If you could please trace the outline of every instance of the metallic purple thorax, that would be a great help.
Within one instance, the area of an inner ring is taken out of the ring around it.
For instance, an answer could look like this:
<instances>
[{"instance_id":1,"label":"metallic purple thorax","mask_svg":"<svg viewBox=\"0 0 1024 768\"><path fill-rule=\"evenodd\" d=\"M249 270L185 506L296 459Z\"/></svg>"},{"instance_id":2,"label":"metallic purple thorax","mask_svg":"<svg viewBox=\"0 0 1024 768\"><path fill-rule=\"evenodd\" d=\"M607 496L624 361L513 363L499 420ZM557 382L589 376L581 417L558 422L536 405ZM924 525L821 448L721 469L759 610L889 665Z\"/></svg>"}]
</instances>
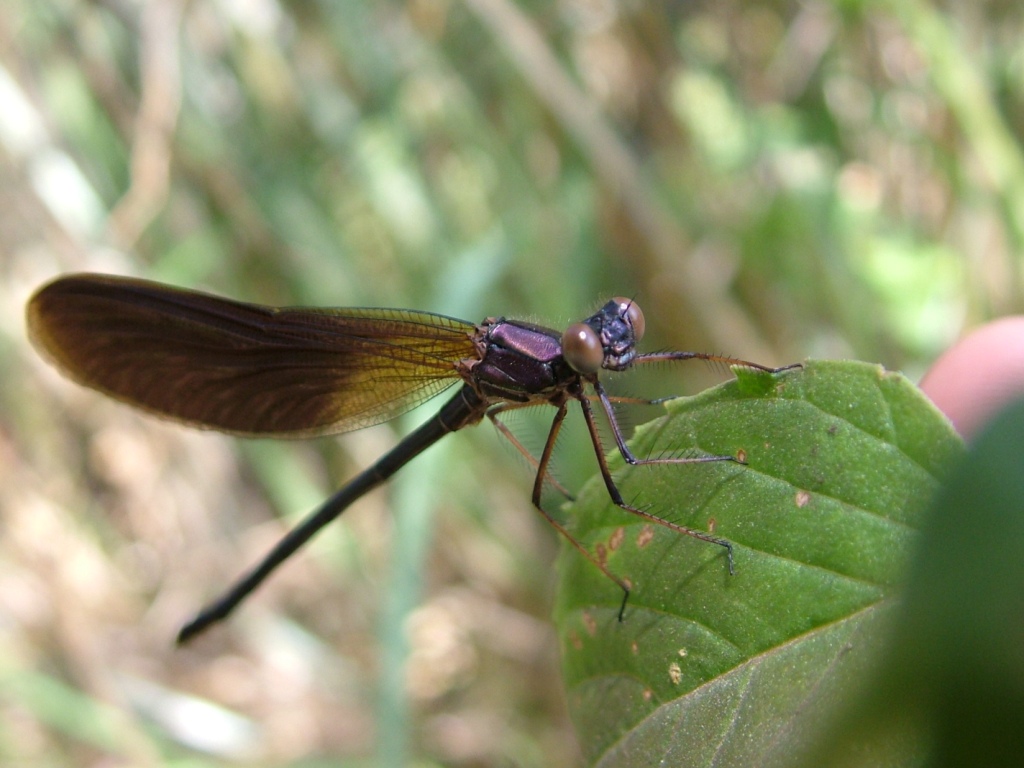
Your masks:
<instances>
[{"instance_id":1,"label":"metallic purple thorax","mask_svg":"<svg viewBox=\"0 0 1024 768\"><path fill-rule=\"evenodd\" d=\"M483 357L472 367L472 377L480 393L487 397L500 398L517 402L536 400L564 385L568 377L575 375L563 358L560 335L557 331L528 323L498 318L484 326L483 344L484 350Z\"/></svg>"}]
</instances>

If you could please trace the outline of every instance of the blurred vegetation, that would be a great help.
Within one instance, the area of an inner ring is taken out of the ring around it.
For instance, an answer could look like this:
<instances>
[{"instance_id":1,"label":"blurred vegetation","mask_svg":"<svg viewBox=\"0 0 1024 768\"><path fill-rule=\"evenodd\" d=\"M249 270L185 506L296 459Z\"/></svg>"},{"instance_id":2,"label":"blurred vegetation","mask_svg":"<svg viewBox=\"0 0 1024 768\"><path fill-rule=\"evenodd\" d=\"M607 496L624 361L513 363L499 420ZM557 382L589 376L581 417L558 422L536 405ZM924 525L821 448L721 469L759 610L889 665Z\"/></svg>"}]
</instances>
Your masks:
<instances>
[{"instance_id":1,"label":"blurred vegetation","mask_svg":"<svg viewBox=\"0 0 1024 768\"><path fill-rule=\"evenodd\" d=\"M0 761L6 764L273 764L568 765L580 759L564 712L550 612L555 538L528 508L529 474L485 427L441 444L336 525L223 628L182 651L169 645L179 622L267 548L285 526L397 439L388 427L305 444L244 443L156 423L63 382L27 347L21 312L33 288L60 271L89 270L135 274L273 304L408 306L471 319L506 313L563 325L612 294L635 295L647 314L648 346L720 351L771 364L815 357L854 357L918 375L965 327L1024 308L1020 261L1024 236L1024 170L1019 143L1024 117L1024 11L1018 3L724 2L617 4L611 0L362 2L6 0L0 13L0 446ZM697 367L633 377L633 390L697 391L717 375ZM565 458L593 470L586 449Z\"/></svg>"}]
</instances>

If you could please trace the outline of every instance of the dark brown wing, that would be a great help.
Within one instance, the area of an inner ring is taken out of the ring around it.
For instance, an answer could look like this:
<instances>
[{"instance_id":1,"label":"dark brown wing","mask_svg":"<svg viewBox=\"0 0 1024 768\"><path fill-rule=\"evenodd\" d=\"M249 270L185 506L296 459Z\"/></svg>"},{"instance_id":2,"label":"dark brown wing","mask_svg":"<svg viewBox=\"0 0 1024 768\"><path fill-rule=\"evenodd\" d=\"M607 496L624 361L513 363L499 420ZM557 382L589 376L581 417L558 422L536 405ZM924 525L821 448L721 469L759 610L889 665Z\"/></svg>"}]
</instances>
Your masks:
<instances>
[{"instance_id":1,"label":"dark brown wing","mask_svg":"<svg viewBox=\"0 0 1024 768\"><path fill-rule=\"evenodd\" d=\"M454 362L476 356L472 324L438 315L408 310L275 308L249 304L136 279L82 273L61 278L40 289L28 303L27 320L31 341L71 379L129 404L187 424L245 435L308 436L345 431L384 422L443 390L458 377Z\"/></svg>"}]
</instances>

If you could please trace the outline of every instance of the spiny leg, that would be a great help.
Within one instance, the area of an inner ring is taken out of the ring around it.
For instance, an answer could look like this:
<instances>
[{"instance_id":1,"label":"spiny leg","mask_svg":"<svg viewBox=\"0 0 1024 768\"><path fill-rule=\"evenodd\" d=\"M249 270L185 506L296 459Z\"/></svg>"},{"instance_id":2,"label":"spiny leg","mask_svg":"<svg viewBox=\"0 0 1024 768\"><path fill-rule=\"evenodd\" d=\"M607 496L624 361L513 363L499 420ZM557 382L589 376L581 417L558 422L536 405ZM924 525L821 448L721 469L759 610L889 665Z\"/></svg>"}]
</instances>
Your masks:
<instances>
[{"instance_id":1,"label":"spiny leg","mask_svg":"<svg viewBox=\"0 0 1024 768\"><path fill-rule=\"evenodd\" d=\"M631 365L653 362L680 361L695 359L749 368L768 374L775 374L803 367L803 363L796 363L774 368L735 358L701 353L672 351L659 353L650 353L638 355L633 359ZM683 395L675 394L654 398L614 395L607 395L609 401L618 404L657 405L683 397ZM593 400L595 396L587 395L588 399Z\"/></svg>"},{"instance_id":2,"label":"spiny leg","mask_svg":"<svg viewBox=\"0 0 1024 768\"><path fill-rule=\"evenodd\" d=\"M533 504L547 522L561 534L587 559L592 563L608 578L622 589L623 596L618 613L618 620L622 622L631 587L627 581L617 576L608 569L607 565L597 558L560 523L551 516L541 505L541 496L544 483L558 433L567 414L567 403L562 403L553 419L543 452L539 461L531 498Z\"/></svg>"},{"instance_id":3,"label":"spiny leg","mask_svg":"<svg viewBox=\"0 0 1024 768\"><path fill-rule=\"evenodd\" d=\"M778 367L771 367L734 357L705 353L681 351L667 351L663 352L646 353L637 355L633 360L633 365L654 362L697 360L723 364L729 366L735 365L773 374L803 367L801 363L796 363Z\"/></svg>"},{"instance_id":4,"label":"spiny leg","mask_svg":"<svg viewBox=\"0 0 1024 768\"><path fill-rule=\"evenodd\" d=\"M733 545L728 540L678 524L629 504L624 500L613 478L605 456L593 411L588 398L580 396L579 400L595 452L601 474L610 497L617 506L630 513L679 533L726 548L728 569L730 574L734 574ZM635 464L687 463L730 460L737 461L733 456L712 456L671 459L651 459L645 460L633 459ZM632 456L625 444L615 422L614 415L609 412L617 442L625 457ZM601 391L599 383L594 382L600 396Z\"/></svg>"},{"instance_id":5,"label":"spiny leg","mask_svg":"<svg viewBox=\"0 0 1024 768\"><path fill-rule=\"evenodd\" d=\"M613 395L607 394L608 401L614 404L621 404L651 406L656 406L681 397L683 395L670 395L657 398L648 398L629 396ZM587 399L592 401L598 398L593 395L586 395Z\"/></svg>"},{"instance_id":6,"label":"spiny leg","mask_svg":"<svg viewBox=\"0 0 1024 768\"><path fill-rule=\"evenodd\" d=\"M658 464L685 464L730 461L737 463L743 463L733 455L694 456L684 457L637 458L628 447L612 406L618 399L608 395L600 381L595 378L591 383L607 419L618 450L626 462L635 466ZM580 400L587 418L588 426L591 430L592 435L596 435L596 426L593 421L593 412L589 396ZM598 453L603 456L603 451L600 446L600 441L595 437L595 447Z\"/></svg>"},{"instance_id":7,"label":"spiny leg","mask_svg":"<svg viewBox=\"0 0 1024 768\"><path fill-rule=\"evenodd\" d=\"M499 414L507 411L529 407L536 407L535 403L514 403L504 402L492 407L486 414L497 429L525 458L535 470L539 470L540 462L522 443L505 423L498 418ZM574 501L575 497L551 474L547 474L546 481L569 501Z\"/></svg>"},{"instance_id":8,"label":"spiny leg","mask_svg":"<svg viewBox=\"0 0 1024 768\"><path fill-rule=\"evenodd\" d=\"M674 395L653 399L633 396L611 395L606 396L610 402L617 404L650 405L657 405L680 396ZM592 395L586 395L588 400L593 400L597 398Z\"/></svg>"}]
</instances>

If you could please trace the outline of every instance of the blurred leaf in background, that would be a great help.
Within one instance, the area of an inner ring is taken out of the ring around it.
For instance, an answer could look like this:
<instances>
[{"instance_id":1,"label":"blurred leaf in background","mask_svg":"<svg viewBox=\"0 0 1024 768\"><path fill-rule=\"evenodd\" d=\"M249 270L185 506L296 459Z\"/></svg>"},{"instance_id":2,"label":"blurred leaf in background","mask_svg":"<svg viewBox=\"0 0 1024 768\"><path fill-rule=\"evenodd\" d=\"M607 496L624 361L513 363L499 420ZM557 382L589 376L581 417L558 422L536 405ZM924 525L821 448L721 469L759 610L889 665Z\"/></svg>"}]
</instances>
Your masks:
<instances>
[{"instance_id":1,"label":"blurred leaf in background","mask_svg":"<svg viewBox=\"0 0 1024 768\"><path fill-rule=\"evenodd\" d=\"M180 621L269 546L285 527L397 439L390 427L294 445L234 441L154 422L61 381L27 346L21 312L32 289L59 272L87 270L133 274L271 304L407 306L475 320L502 313L563 325L611 295L635 295L649 318L646 346L725 352L772 365L814 357L855 357L918 375L966 326L1022 309L1021 14L1019 4L737 3L630 4L584 0L515 4L508 0L373 2L7 0L0 11L0 478L0 761L12 764L281 762L345 758L374 764L567 765L579 759L565 710L550 615L555 539L528 508L529 474L486 428L453 437L347 515L262 591L229 625L182 652L169 645ZM628 377L631 394L695 392L719 373L672 366ZM568 472L594 470L588 448L564 451ZM413 413L395 426L404 432L423 417Z\"/></svg>"}]
</instances>

